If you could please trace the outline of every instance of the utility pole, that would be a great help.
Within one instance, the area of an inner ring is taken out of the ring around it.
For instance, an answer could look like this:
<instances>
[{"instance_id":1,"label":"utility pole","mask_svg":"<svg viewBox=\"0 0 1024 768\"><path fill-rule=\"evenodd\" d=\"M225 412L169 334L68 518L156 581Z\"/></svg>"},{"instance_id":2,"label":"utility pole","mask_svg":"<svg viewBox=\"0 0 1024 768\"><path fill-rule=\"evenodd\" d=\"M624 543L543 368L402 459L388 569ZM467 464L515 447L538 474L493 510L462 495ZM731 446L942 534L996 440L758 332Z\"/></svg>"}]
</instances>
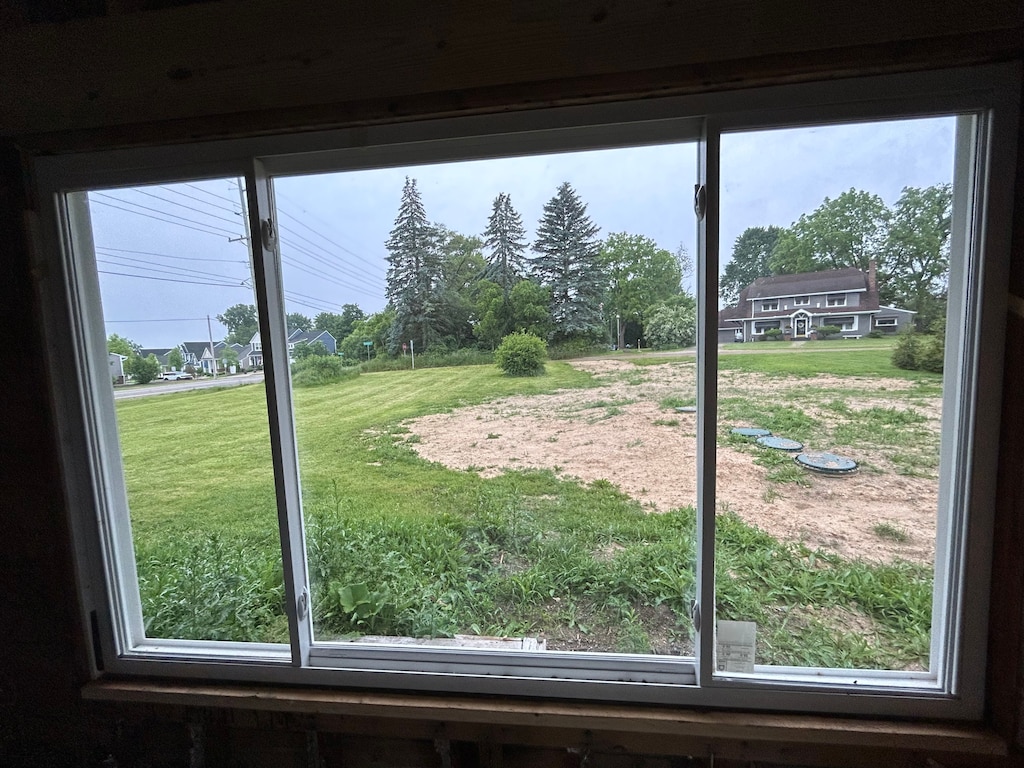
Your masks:
<instances>
[{"instance_id":1,"label":"utility pole","mask_svg":"<svg viewBox=\"0 0 1024 768\"><path fill-rule=\"evenodd\" d=\"M250 275L250 286L254 289L255 284L254 269L254 261L253 250L250 246L249 227L249 219L247 205L247 201L244 190L244 183L242 178L238 177L236 181L240 199L241 213L243 225L243 235L236 240L246 245L248 252L248 260ZM236 241L234 238L229 240Z\"/></svg>"},{"instance_id":2,"label":"utility pole","mask_svg":"<svg viewBox=\"0 0 1024 768\"><path fill-rule=\"evenodd\" d=\"M412 369L415 370L415 356L414 339L410 339L410 345L411 359Z\"/></svg>"},{"instance_id":3,"label":"utility pole","mask_svg":"<svg viewBox=\"0 0 1024 768\"><path fill-rule=\"evenodd\" d=\"M217 360L215 354L214 345L212 335L212 325L209 313L207 316L208 326L209 349L211 354L213 369L213 374L215 380L217 377Z\"/></svg>"}]
</instances>

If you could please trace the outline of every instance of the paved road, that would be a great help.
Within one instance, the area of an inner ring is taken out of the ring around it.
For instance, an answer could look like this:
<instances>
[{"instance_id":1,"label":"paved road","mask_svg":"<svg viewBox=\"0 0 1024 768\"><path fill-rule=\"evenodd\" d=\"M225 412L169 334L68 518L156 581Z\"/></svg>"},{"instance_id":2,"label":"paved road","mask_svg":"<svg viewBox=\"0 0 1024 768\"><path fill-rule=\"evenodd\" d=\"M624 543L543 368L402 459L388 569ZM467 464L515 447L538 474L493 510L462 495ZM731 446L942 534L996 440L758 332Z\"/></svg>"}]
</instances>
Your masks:
<instances>
[{"instance_id":1,"label":"paved road","mask_svg":"<svg viewBox=\"0 0 1024 768\"><path fill-rule=\"evenodd\" d=\"M151 396L200 389L223 387L229 387L262 382L264 378L262 371L257 373L222 376L215 379L206 378L195 380L153 382L151 384L121 388L116 388L114 393L115 399L126 399Z\"/></svg>"}]
</instances>

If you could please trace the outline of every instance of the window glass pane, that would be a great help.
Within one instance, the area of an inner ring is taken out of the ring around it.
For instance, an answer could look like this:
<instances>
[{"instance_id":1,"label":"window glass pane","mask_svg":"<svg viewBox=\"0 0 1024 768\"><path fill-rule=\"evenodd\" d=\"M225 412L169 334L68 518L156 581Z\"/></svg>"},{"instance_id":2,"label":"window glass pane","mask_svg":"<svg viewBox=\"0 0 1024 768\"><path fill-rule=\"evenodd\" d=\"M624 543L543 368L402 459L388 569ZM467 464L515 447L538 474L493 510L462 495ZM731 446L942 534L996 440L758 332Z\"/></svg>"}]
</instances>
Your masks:
<instances>
[{"instance_id":1,"label":"window glass pane","mask_svg":"<svg viewBox=\"0 0 1024 768\"><path fill-rule=\"evenodd\" d=\"M274 179L292 342L292 374L315 633L317 641L367 640L390 644L693 655L689 608L694 591L695 414L692 180L697 176L694 144L562 154ZM537 376L531 365L535 349L545 358ZM514 376L498 369L503 353ZM667 356L647 356L652 345Z\"/></svg>"},{"instance_id":2,"label":"window glass pane","mask_svg":"<svg viewBox=\"0 0 1024 768\"><path fill-rule=\"evenodd\" d=\"M288 637L265 392L260 360L247 231L239 179L218 180L91 191L88 195L123 470L145 630L147 637L247 641L286 641Z\"/></svg>"},{"instance_id":3,"label":"window glass pane","mask_svg":"<svg viewBox=\"0 0 1024 768\"><path fill-rule=\"evenodd\" d=\"M729 134L722 137L721 259L719 334L716 579L718 620L752 624L719 624L718 671L752 672L743 653L729 654L722 639L742 642L756 631L756 664L921 671L929 669L933 571L935 564L940 438L942 420L942 369L949 255L955 118L945 118Z\"/></svg>"}]
</instances>

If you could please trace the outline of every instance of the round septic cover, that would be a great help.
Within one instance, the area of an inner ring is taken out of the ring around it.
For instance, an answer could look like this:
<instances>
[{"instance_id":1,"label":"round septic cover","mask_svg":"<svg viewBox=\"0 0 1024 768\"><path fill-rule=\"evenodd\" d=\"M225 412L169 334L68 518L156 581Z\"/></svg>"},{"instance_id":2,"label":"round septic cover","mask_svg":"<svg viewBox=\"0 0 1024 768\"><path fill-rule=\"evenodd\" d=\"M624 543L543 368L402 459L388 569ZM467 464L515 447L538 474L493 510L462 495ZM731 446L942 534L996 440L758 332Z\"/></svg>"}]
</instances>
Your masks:
<instances>
[{"instance_id":1,"label":"round septic cover","mask_svg":"<svg viewBox=\"0 0 1024 768\"><path fill-rule=\"evenodd\" d=\"M696 413L697 409L696 406L682 406L680 407L676 407L676 412L687 413Z\"/></svg>"},{"instance_id":2,"label":"round septic cover","mask_svg":"<svg viewBox=\"0 0 1024 768\"><path fill-rule=\"evenodd\" d=\"M731 430L733 434L735 434L747 437L761 437L771 435L770 430L761 428L745 427L738 427Z\"/></svg>"},{"instance_id":3,"label":"round septic cover","mask_svg":"<svg viewBox=\"0 0 1024 768\"><path fill-rule=\"evenodd\" d=\"M801 453L794 457L795 462L807 469L828 474L851 474L857 470L857 463L851 459L826 452L814 452L812 453Z\"/></svg>"},{"instance_id":4,"label":"round septic cover","mask_svg":"<svg viewBox=\"0 0 1024 768\"><path fill-rule=\"evenodd\" d=\"M797 441L783 437L771 435L763 436L757 438L757 443L765 447L794 452L799 451L803 449L803 444Z\"/></svg>"}]
</instances>

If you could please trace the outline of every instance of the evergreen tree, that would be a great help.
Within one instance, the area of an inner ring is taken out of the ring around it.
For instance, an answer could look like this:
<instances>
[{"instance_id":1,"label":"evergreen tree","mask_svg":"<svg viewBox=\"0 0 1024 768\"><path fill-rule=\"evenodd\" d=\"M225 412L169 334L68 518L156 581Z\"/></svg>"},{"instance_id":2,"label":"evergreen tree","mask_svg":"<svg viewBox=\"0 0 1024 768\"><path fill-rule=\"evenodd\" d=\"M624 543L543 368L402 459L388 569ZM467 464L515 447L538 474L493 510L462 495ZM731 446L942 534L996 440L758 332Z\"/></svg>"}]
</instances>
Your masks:
<instances>
[{"instance_id":1,"label":"evergreen tree","mask_svg":"<svg viewBox=\"0 0 1024 768\"><path fill-rule=\"evenodd\" d=\"M399 211L385 248L389 250L386 295L395 313L388 344L391 353L399 349L403 341L414 339L425 352L435 334L431 319L435 317L435 288L441 261L435 228L428 222L423 204L414 179L406 177Z\"/></svg>"},{"instance_id":2,"label":"evergreen tree","mask_svg":"<svg viewBox=\"0 0 1024 768\"><path fill-rule=\"evenodd\" d=\"M521 217L512 206L509 194L499 193L493 204L493 208L484 235L484 245L491 250L487 259L487 265L483 278L496 283L501 287L506 301L514 285L526 275L526 249L525 230Z\"/></svg>"},{"instance_id":3,"label":"evergreen tree","mask_svg":"<svg viewBox=\"0 0 1024 768\"><path fill-rule=\"evenodd\" d=\"M600 243L595 237L599 230L586 213L586 206L566 181L559 188L556 194L544 207L533 249L538 254L532 261L533 273L540 283L551 290L551 312L555 325L555 335L560 338L582 337L595 339L602 331L601 300L606 284L598 256Z\"/></svg>"}]
</instances>

